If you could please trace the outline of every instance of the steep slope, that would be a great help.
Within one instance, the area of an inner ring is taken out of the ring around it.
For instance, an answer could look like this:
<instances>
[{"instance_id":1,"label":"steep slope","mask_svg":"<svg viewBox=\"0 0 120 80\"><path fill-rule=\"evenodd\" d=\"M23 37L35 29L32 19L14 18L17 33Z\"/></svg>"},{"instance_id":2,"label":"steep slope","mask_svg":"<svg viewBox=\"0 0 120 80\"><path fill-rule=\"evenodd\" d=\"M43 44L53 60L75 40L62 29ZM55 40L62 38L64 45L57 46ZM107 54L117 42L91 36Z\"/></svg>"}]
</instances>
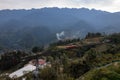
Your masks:
<instances>
[{"instance_id":1,"label":"steep slope","mask_svg":"<svg viewBox=\"0 0 120 80\"><path fill-rule=\"evenodd\" d=\"M8 46L9 49L15 45L16 48L25 46L22 44L25 43L30 47L31 47L37 44L46 44L56 40L56 33L58 33L64 31L70 35L66 35L66 37L70 36L71 37L83 37L85 36L87 32L98 32L96 31L103 32L111 33L115 32L119 32L120 30L119 25L120 27L120 17L119 13L111 13L103 11L93 10L95 9L90 10L85 8L78 9L72 8L73 9L64 8L60 9L58 8L44 8L40 9L22 10L1 10L0 13L0 45L4 47L4 46ZM27 41L27 39L32 40L34 41ZM37 26L41 27L36 31L36 29L39 27ZM38 36L36 38L36 35L40 35ZM28 34L29 32L29 36L27 36ZM31 35L32 37L32 38L30 37ZM45 27L44 29L42 28ZM37 34L34 33L36 32ZM34 43L36 44L31 44ZM26 40L25 38L26 36Z\"/></svg>"},{"instance_id":2,"label":"steep slope","mask_svg":"<svg viewBox=\"0 0 120 80\"><path fill-rule=\"evenodd\" d=\"M116 63L112 63L102 67L91 70L79 78L78 80L119 80L120 78L120 71L119 73L120 66L120 62L114 62Z\"/></svg>"}]
</instances>

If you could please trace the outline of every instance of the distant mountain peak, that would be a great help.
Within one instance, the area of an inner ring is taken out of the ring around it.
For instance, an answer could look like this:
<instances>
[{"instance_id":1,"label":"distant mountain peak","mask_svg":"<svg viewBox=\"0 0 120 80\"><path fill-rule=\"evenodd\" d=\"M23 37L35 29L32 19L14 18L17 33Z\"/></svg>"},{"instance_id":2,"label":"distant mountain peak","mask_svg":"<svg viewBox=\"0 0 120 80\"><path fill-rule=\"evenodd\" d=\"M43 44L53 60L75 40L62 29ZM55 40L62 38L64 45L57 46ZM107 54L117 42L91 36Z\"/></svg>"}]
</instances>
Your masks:
<instances>
[{"instance_id":1,"label":"distant mountain peak","mask_svg":"<svg viewBox=\"0 0 120 80\"><path fill-rule=\"evenodd\" d=\"M22 45L26 46L27 47L31 47L34 45L42 45L50 43L52 41L56 40L56 33L59 33L63 31L67 32L66 37L71 36L83 37L84 36L89 32L106 32L110 33L119 32L120 30L119 25L120 27L120 17L119 12L115 13L112 13L104 11L92 9L82 8L56 8L58 7L49 8L45 7L47 8L35 9L31 9L27 10L23 9L17 10L1 10L0 13L0 45L12 47L18 48L16 47L22 47Z\"/></svg>"}]
</instances>

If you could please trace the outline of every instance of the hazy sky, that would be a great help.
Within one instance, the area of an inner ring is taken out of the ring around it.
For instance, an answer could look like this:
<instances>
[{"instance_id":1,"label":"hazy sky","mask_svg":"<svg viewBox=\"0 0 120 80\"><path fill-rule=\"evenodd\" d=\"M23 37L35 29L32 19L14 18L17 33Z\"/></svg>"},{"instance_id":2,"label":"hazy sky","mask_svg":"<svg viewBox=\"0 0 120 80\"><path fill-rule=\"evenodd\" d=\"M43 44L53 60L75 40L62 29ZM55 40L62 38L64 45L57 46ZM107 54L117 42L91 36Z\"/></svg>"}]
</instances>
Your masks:
<instances>
[{"instance_id":1,"label":"hazy sky","mask_svg":"<svg viewBox=\"0 0 120 80\"><path fill-rule=\"evenodd\" d=\"M83 7L90 8L88 9L94 8L98 10L100 10L98 9L107 11L114 12L120 11L120 0L0 0L0 9L26 9L35 8L50 7L58 7L63 8L61 7L75 8L79 8Z\"/></svg>"}]
</instances>

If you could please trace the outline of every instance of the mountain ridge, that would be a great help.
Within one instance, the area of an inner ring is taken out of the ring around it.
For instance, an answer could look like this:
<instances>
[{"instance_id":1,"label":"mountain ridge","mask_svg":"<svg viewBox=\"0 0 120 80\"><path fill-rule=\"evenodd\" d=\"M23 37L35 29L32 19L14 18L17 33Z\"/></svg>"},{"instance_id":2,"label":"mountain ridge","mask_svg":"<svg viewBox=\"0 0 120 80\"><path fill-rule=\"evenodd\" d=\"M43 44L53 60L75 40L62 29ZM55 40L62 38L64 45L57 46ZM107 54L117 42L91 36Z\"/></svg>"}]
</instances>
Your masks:
<instances>
[{"instance_id":1,"label":"mountain ridge","mask_svg":"<svg viewBox=\"0 0 120 80\"><path fill-rule=\"evenodd\" d=\"M110 33L119 32L120 28L119 29L120 23L120 17L119 12L117 13L112 13L104 11L92 9L82 8L78 9L74 8L59 8L53 7L55 8L44 8L40 9L22 10L24 9L18 10L0 10L0 31L1 33L0 38L3 40L0 40L0 45L5 46L7 46L16 44L18 45L14 47L21 46L22 46L21 43L25 43L28 47L28 45L27 41L25 37L27 37L32 40L30 40L31 45L29 45L30 47L41 43L41 45L49 44L51 42L55 42L53 41L57 40L56 35L56 33L59 33L63 31L67 33L71 33L69 35L65 35L66 37L70 36L71 39L74 36L82 38L89 32L105 32ZM16 42L18 41L22 40L21 41L23 42ZM29 37L26 35L30 35ZM50 36L47 36L48 34ZM77 33L80 32L79 34ZM45 34L46 36L44 36ZM38 32L35 32L36 31ZM35 33L37 34L34 34ZM41 35L42 34L44 35ZM34 40L36 41L33 41Z\"/></svg>"}]
</instances>

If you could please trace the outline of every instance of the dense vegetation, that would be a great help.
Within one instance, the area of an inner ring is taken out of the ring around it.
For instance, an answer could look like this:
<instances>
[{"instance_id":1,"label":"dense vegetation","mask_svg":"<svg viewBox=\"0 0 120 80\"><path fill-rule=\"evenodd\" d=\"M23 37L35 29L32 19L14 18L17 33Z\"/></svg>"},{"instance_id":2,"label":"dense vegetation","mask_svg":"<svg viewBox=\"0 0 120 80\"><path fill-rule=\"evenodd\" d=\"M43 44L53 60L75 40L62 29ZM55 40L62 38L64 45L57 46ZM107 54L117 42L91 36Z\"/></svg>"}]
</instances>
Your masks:
<instances>
[{"instance_id":1,"label":"dense vegetation","mask_svg":"<svg viewBox=\"0 0 120 80\"><path fill-rule=\"evenodd\" d=\"M43 50L43 48L35 47L31 50L35 53L36 53L38 57L43 58L50 62L52 66L53 67L47 67L41 70L38 71L40 71L39 78L42 80L120 80L120 34L118 33L117 33L110 35L103 35L99 33L88 33L88 34L85 39L82 40L78 39L69 40L61 41L51 44L47 49ZM7 66L5 64L11 63L11 61L15 61L12 59L15 59L17 65L15 65L11 64L9 68L9 69L5 67L5 71L2 67L1 70L4 70L0 73L2 73L6 72L6 70L11 71L15 71L11 69L19 66L19 65L23 66L23 64L22 65L19 63L23 63L23 62L20 61L23 60L21 57L26 55L28 57L24 57L25 60L24 63L32 59L34 59L36 56L31 55L34 53L29 54L17 51L18 52L7 53L2 55L2 57L0 61L0 63L3 62L2 66ZM28 80L32 80L33 78L32 73L30 73L24 76L22 76L28 78L26 79ZM12 80L6 77L8 76L2 76L0 79L6 78L6 80ZM41 52L43 54L37 54L37 52ZM22 77L21 78L15 79L17 80L21 80ZM8 59L4 59L6 58L8 58ZM7 60L10 59L9 61Z\"/></svg>"}]
</instances>

